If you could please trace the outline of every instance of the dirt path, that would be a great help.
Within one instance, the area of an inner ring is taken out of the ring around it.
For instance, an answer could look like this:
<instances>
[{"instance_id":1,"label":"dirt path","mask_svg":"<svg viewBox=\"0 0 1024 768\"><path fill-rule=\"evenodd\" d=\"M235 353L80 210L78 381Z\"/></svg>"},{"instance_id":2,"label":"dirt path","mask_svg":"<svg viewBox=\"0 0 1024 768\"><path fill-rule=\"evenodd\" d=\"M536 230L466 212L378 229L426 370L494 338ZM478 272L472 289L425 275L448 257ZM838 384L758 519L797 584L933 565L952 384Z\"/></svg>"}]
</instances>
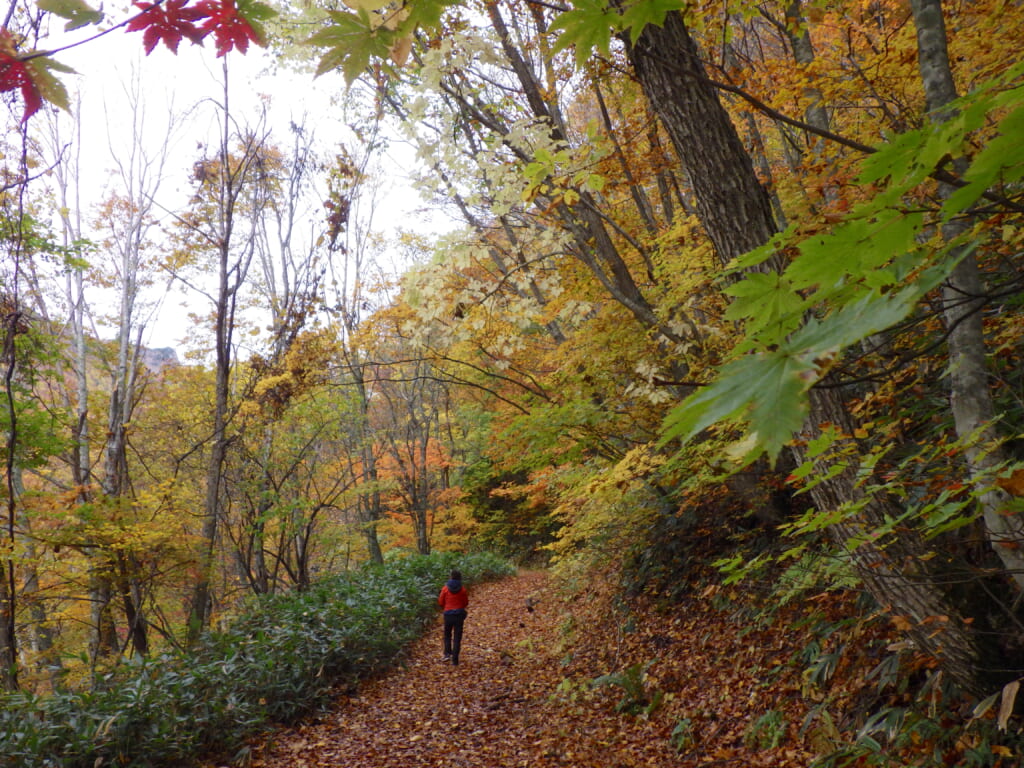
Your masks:
<instances>
[{"instance_id":1,"label":"dirt path","mask_svg":"<svg viewBox=\"0 0 1024 768\"><path fill-rule=\"evenodd\" d=\"M440 619L410 650L403 666L363 685L357 695L339 700L335 708L318 721L280 732L254 756L253 768L315 768L326 765L348 768L416 768L420 766L537 766L545 763L544 745L539 738L538 722L543 720L548 697L561 675L545 651L557 636L558 606L542 598L532 613L526 609L527 596L542 596L547 575L529 571L514 578L472 588L470 612L466 625L459 667L442 663Z\"/></svg>"},{"instance_id":2,"label":"dirt path","mask_svg":"<svg viewBox=\"0 0 1024 768\"><path fill-rule=\"evenodd\" d=\"M559 766L614 768L792 767L809 765L811 757L797 731L806 710L799 703L800 674L783 663L797 639L762 631L744 622L737 624L702 599L692 598L669 613L641 609L632 620L600 611L600 582L574 603L570 620L567 605L549 593L545 573L525 572L507 580L473 588L460 665L452 668L441 660L441 618L409 650L402 665L362 685L356 695L344 697L318 719L278 732L254 749L250 768L552 768ZM621 713L625 686L592 686L595 677L632 666L650 669L642 692L659 694L651 715ZM750 739L752 725L786 711L785 721L756 739ZM527 597L540 598L533 612L527 610Z\"/></svg>"}]
</instances>

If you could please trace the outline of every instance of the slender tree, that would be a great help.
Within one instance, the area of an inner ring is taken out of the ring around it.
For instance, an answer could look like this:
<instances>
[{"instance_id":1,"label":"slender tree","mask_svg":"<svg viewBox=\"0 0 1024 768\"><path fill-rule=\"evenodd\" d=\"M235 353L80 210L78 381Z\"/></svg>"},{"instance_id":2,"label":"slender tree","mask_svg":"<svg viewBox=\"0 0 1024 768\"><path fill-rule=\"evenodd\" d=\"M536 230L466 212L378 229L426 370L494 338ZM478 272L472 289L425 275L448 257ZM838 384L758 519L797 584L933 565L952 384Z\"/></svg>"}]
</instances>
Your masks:
<instances>
[{"instance_id":1,"label":"slender tree","mask_svg":"<svg viewBox=\"0 0 1024 768\"><path fill-rule=\"evenodd\" d=\"M229 61L224 57L222 67L222 100L219 106L220 132L214 157L203 158L196 164L194 177L209 203L209 217L194 218L193 234L214 254L216 286L210 296L212 303L214 374L214 396L205 489L205 497L200 536L202 549L199 556L199 575L192 591L189 620L189 639L194 642L207 627L213 605L213 579L216 563L216 548L223 511L223 476L230 438L228 424L232 412L231 385L235 362L236 313L242 288L246 284L256 251L255 227L240 227L244 216L255 219L266 200L256 182L261 172L266 139L262 128L239 135L235 130L230 100ZM256 195L243 206L243 195L252 188Z\"/></svg>"},{"instance_id":2,"label":"slender tree","mask_svg":"<svg viewBox=\"0 0 1024 768\"><path fill-rule=\"evenodd\" d=\"M976 256L972 251L961 249L955 256L957 263L942 287L943 312L946 323L950 376L950 401L957 435L967 442L966 457L969 473L979 485L981 514L990 545L1019 589L1024 589L1024 516L1011 512L1009 495L987 478L993 469L1005 461L990 387L983 319L983 312L988 303ZM940 124L956 116L950 105L957 97L948 51L944 17L939 0L914 0L911 4L917 36L919 69L926 96L930 120ZM942 235L949 242L968 231L969 225L966 220L951 220L942 225ZM947 199L956 187L943 181L939 190L940 199ZM959 174L963 174L966 163L962 157L954 165Z\"/></svg>"}]
</instances>

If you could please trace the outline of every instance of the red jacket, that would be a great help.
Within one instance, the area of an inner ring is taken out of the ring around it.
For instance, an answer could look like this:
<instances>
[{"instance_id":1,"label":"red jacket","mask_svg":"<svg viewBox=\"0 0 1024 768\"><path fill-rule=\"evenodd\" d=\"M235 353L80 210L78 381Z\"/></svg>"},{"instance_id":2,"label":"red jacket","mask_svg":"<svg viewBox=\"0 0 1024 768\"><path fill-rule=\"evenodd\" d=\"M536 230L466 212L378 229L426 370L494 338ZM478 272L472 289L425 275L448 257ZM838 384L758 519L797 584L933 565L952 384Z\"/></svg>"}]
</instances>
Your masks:
<instances>
[{"instance_id":1,"label":"red jacket","mask_svg":"<svg viewBox=\"0 0 1024 768\"><path fill-rule=\"evenodd\" d=\"M469 601L467 589L459 583L448 581L442 589L438 599L438 603L445 612L459 610L464 610L467 608Z\"/></svg>"}]
</instances>

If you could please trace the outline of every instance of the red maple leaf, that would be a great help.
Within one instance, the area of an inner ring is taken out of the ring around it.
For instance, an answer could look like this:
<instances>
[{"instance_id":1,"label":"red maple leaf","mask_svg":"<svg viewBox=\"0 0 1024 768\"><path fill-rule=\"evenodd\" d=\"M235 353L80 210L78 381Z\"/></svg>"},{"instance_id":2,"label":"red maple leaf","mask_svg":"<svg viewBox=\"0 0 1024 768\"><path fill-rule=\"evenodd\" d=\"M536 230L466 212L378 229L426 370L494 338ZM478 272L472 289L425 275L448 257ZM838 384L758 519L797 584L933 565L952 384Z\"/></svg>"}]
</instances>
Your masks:
<instances>
[{"instance_id":1,"label":"red maple leaf","mask_svg":"<svg viewBox=\"0 0 1024 768\"><path fill-rule=\"evenodd\" d=\"M127 31L144 31L143 39L146 55L150 54L161 39L174 54L182 38L186 38L195 44L201 44L206 34L205 30L198 27L195 22L205 18L207 14L198 6L187 7L189 0L167 0L163 3L135 2L135 6L144 11L131 20L126 27Z\"/></svg>"},{"instance_id":2,"label":"red maple leaf","mask_svg":"<svg viewBox=\"0 0 1024 768\"><path fill-rule=\"evenodd\" d=\"M243 54L247 51L250 41L261 45L259 37L248 21L238 13L234 0L204 0L196 5L207 19L202 25L203 32L214 32L218 58L234 48Z\"/></svg>"},{"instance_id":3,"label":"red maple leaf","mask_svg":"<svg viewBox=\"0 0 1024 768\"><path fill-rule=\"evenodd\" d=\"M25 110L21 121L24 122L42 106L43 101L32 75L29 65L16 55L13 41L6 30L0 30L0 93L20 89L22 97L25 103Z\"/></svg>"}]
</instances>

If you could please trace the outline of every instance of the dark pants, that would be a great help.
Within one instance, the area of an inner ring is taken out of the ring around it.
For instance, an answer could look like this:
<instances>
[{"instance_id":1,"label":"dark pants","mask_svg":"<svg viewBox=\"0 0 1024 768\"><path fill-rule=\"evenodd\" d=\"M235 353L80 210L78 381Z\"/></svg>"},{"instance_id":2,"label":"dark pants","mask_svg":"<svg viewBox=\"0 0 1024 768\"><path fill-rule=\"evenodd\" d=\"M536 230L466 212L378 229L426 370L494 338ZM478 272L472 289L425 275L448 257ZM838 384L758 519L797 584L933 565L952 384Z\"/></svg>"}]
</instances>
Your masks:
<instances>
[{"instance_id":1,"label":"dark pants","mask_svg":"<svg viewBox=\"0 0 1024 768\"><path fill-rule=\"evenodd\" d=\"M444 613L444 655L450 658L452 664L458 664L460 650L463 632L463 628L466 615L466 611L453 611Z\"/></svg>"}]
</instances>

